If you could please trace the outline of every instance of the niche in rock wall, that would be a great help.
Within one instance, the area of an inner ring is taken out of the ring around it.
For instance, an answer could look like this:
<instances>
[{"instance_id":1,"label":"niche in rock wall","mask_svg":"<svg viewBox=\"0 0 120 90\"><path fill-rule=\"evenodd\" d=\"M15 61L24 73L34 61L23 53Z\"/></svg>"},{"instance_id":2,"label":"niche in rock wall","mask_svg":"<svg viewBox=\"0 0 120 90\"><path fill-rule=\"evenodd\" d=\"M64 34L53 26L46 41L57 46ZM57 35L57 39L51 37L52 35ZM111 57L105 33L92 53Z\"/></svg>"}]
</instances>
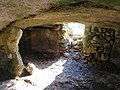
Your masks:
<instances>
[{"instance_id":1,"label":"niche in rock wall","mask_svg":"<svg viewBox=\"0 0 120 90\"><path fill-rule=\"evenodd\" d=\"M28 28L24 30L23 31L23 35L20 41L19 46L20 51L21 55L33 53L37 52L40 53L51 53L58 56L59 55L59 51L58 36L57 31L54 30L50 28L40 27L31 27L33 28Z\"/></svg>"}]
</instances>

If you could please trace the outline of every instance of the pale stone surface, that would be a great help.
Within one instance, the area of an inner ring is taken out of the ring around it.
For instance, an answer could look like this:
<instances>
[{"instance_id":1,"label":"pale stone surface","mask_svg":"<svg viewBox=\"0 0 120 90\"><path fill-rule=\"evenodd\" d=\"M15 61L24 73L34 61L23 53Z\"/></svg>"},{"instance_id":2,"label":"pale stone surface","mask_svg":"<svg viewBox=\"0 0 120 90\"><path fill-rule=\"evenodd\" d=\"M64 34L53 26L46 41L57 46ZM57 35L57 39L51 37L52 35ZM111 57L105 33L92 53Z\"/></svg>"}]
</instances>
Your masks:
<instances>
[{"instance_id":1,"label":"pale stone surface","mask_svg":"<svg viewBox=\"0 0 120 90\"><path fill-rule=\"evenodd\" d=\"M63 53L64 57L68 58L70 55L69 53Z\"/></svg>"}]
</instances>

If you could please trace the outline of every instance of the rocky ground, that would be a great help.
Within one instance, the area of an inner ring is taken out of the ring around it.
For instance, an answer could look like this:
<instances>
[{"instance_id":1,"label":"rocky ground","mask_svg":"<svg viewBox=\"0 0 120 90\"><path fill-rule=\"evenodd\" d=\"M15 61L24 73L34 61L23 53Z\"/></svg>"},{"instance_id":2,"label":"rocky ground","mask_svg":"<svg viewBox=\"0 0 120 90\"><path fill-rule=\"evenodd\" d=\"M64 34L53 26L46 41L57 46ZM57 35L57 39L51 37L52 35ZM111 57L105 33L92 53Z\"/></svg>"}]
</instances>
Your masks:
<instances>
[{"instance_id":1,"label":"rocky ground","mask_svg":"<svg viewBox=\"0 0 120 90\"><path fill-rule=\"evenodd\" d=\"M47 54L42 54L40 58L38 55L30 54L23 57L24 61L27 62L33 66L33 73L32 75L20 78L16 77L16 79L7 80L7 81L0 82L0 90L97 90L120 90L120 74L111 73L99 70L86 64L84 64L83 60L79 60L79 61L74 60L73 56L77 55L73 52L72 48L70 51L70 56L67 58L62 57L56 58L50 58L51 56Z\"/></svg>"}]
</instances>

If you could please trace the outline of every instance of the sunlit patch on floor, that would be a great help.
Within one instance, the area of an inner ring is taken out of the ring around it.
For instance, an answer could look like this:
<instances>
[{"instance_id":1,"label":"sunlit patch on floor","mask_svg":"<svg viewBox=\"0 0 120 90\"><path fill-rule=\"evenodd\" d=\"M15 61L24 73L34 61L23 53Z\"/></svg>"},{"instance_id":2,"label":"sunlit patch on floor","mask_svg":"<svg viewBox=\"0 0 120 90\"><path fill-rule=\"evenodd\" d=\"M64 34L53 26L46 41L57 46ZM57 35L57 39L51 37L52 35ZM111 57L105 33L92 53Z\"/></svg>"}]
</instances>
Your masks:
<instances>
[{"instance_id":1,"label":"sunlit patch on floor","mask_svg":"<svg viewBox=\"0 0 120 90\"><path fill-rule=\"evenodd\" d=\"M33 74L30 76L28 76L20 78L17 77L15 80L11 80L8 82L10 82L9 85L7 85L7 89L9 87L10 90L12 89L15 90L42 90L48 86L55 80L56 76L62 73L64 68L64 64L65 64L67 60L64 58L59 58L57 62L54 63L50 66L48 68L42 69L37 68L34 64L30 63L33 67ZM1 88L5 88L1 86L0 86ZM10 84L11 83L12 81L12 84Z\"/></svg>"}]
</instances>

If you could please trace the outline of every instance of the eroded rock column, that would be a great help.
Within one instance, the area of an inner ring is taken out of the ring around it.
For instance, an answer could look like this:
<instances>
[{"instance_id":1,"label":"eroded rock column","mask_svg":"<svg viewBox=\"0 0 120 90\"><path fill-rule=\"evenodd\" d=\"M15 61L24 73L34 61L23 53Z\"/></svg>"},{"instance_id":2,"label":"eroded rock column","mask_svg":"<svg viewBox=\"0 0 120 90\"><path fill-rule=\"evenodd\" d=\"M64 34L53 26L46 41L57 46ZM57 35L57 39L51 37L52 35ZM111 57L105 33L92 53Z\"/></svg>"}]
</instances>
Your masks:
<instances>
[{"instance_id":1,"label":"eroded rock column","mask_svg":"<svg viewBox=\"0 0 120 90\"><path fill-rule=\"evenodd\" d=\"M0 34L0 73L3 73L3 76L5 76L5 78L12 78L16 76L20 76L20 75L22 72L24 68L24 66L22 60L22 59L19 53L19 49L18 44L20 39L22 35L22 30L14 28L10 28L4 31L1 31Z\"/></svg>"},{"instance_id":2,"label":"eroded rock column","mask_svg":"<svg viewBox=\"0 0 120 90\"><path fill-rule=\"evenodd\" d=\"M18 76L22 73L23 67L24 66L22 60L22 59L19 52L19 46L18 48L19 41L22 35L22 31L23 30L14 28L12 29L11 29L7 32L9 33L5 33L7 34L6 39L7 44L8 48L8 53L9 51L8 58L10 59L11 67L11 73L16 76Z\"/></svg>"}]
</instances>

